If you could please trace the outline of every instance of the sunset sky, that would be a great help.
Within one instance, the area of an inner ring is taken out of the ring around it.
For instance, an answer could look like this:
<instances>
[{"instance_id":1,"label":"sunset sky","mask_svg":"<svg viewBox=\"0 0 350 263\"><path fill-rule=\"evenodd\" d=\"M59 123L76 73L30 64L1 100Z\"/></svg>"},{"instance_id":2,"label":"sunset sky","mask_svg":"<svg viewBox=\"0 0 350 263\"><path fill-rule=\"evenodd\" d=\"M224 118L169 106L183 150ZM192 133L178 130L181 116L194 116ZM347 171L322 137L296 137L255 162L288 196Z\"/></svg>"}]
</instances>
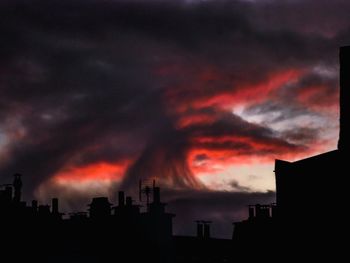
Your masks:
<instances>
[{"instance_id":1,"label":"sunset sky","mask_svg":"<svg viewBox=\"0 0 350 263\"><path fill-rule=\"evenodd\" d=\"M2 183L12 182L11 175L18 172L23 174L25 199L37 198L42 201L58 195L67 208L81 208L74 200L95 195L112 195L116 189L132 190L140 179L156 178L160 185L184 195L168 194L177 205L182 200L231 200L241 200L231 209L239 209L258 197L273 202L274 180L274 162L276 158L291 161L335 149L338 138L338 46L350 44L350 2L338 0L331 1L321 0L288 1L278 0L235 1L223 0L164 1L144 0L122 1L114 0L65 0L61 1L0 1L0 174Z\"/></svg>"}]
</instances>

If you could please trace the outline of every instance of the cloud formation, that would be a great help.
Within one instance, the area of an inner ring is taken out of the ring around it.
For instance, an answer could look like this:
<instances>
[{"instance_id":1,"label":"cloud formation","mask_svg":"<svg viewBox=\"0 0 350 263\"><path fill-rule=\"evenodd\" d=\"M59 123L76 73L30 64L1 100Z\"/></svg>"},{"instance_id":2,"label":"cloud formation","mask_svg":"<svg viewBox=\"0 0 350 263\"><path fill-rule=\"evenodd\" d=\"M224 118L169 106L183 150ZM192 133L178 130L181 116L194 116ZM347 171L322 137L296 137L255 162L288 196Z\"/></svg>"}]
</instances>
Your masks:
<instances>
[{"instance_id":1,"label":"cloud formation","mask_svg":"<svg viewBox=\"0 0 350 263\"><path fill-rule=\"evenodd\" d=\"M106 193L121 186L127 189L133 188L139 179L158 178L164 185L185 191L216 188L203 179L204 175L219 174L237 191L266 191L270 189L258 184L251 188L241 174L231 179L231 168L249 164L255 177L261 174L256 165L270 163L272 168L274 158L296 159L335 148L338 134L338 68L337 51L339 46L347 44L350 34L350 24L348 17L350 6L348 1L213 1L79 1L1 1L0 6L2 40L0 44L0 181L9 181L12 173L21 172L24 176L26 197L47 197L59 188L68 196L79 196L83 187L90 190L97 184L95 193Z\"/></svg>"}]
</instances>

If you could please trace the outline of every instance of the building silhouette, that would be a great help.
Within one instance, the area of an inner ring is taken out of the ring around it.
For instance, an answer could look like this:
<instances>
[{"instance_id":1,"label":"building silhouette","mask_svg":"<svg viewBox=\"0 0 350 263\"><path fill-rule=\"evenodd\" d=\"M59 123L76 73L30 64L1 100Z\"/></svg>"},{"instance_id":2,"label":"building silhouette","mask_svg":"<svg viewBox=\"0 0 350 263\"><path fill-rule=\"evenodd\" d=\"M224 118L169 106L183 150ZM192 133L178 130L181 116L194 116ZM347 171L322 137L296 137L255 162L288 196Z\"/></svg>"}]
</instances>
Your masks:
<instances>
[{"instance_id":1,"label":"building silhouette","mask_svg":"<svg viewBox=\"0 0 350 263\"><path fill-rule=\"evenodd\" d=\"M118 260L149 260L153 262L170 262L171 251L173 247L172 243L173 239L172 222L174 215L165 211L166 204L161 202L160 187L154 185L151 189L152 199L146 212L140 212L140 205L135 204L130 196L126 196L122 190L118 194L118 206L113 206L106 197L94 197L88 207L87 212L76 212L69 214L69 218L63 218L59 210L59 202L58 198L53 198L51 205L40 204L34 199L29 207L26 202L21 200L21 190L22 184L21 175L15 173L13 184L0 185L0 225L2 230L1 235L2 241L7 240L0 247L1 251L12 251L12 253L23 251L36 262L52 262L46 260L58 260L74 256L78 262L100 262L107 261L111 255L110 251L116 251ZM130 249L136 249L138 253L133 253ZM40 248L40 254L38 254L37 248Z\"/></svg>"}]
</instances>

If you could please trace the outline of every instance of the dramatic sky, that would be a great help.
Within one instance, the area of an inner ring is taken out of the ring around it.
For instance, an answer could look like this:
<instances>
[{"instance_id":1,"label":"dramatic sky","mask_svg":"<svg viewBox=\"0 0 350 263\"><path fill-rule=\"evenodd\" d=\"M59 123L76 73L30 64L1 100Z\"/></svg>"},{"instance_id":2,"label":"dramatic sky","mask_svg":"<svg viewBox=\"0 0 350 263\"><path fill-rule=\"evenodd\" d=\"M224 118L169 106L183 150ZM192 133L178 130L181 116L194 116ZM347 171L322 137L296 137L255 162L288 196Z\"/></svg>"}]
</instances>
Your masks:
<instances>
[{"instance_id":1,"label":"dramatic sky","mask_svg":"<svg viewBox=\"0 0 350 263\"><path fill-rule=\"evenodd\" d=\"M175 220L177 233L187 233L183 225L191 224L194 219L211 219L227 223L226 230L231 231L230 222L244 217L245 204L274 201L274 181L273 166L276 158L292 161L336 148L338 133L338 46L350 44L350 2L338 0L289 0L224 1L218 0L162 0L118 0L1 1L0 6L0 174L2 183L11 182L13 172L23 173L25 199L35 198L47 203L51 197L59 196L65 209L84 209L81 204L93 195L107 195L115 203L115 190L122 188L134 194L139 179L155 178L164 189L169 208L179 214Z\"/></svg>"}]
</instances>

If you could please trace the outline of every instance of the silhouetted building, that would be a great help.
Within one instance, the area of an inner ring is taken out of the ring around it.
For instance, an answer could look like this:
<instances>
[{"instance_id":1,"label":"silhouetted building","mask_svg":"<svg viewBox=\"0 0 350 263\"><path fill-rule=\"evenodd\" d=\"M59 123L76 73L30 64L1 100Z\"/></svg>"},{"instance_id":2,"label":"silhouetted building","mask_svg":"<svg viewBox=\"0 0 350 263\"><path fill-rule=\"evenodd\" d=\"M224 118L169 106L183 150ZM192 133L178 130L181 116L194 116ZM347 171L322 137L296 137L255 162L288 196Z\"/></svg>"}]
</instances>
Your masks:
<instances>
[{"instance_id":1,"label":"silhouetted building","mask_svg":"<svg viewBox=\"0 0 350 263\"><path fill-rule=\"evenodd\" d=\"M339 136L338 149L346 155L349 153L350 145L350 122L349 124L350 118L350 82L350 46L345 46L340 48L340 53L339 57L340 61L340 132Z\"/></svg>"},{"instance_id":2,"label":"silhouetted building","mask_svg":"<svg viewBox=\"0 0 350 263\"><path fill-rule=\"evenodd\" d=\"M38 208L38 201L36 200L32 200L32 208L33 212L37 212Z\"/></svg>"},{"instance_id":3,"label":"silhouetted building","mask_svg":"<svg viewBox=\"0 0 350 263\"><path fill-rule=\"evenodd\" d=\"M88 218L88 213L86 212L74 212L69 214L70 216L70 220L77 221L81 222L87 220Z\"/></svg>"},{"instance_id":4,"label":"silhouetted building","mask_svg":"<svg viewBox=\"0 0 350 263\"><path fill-rule=\"evenodd\" d=\"M0 186L1 187L4 189L0 189L0 204L5 205L5 204L9 204L12 200L12 185L5 184Z\"/></svg>"},{"instance_id":5,"label":"silhouetted building","mask_svg":"<svg viewBox=\"0 0 350 263\"><path fill-rule=\"evenodd\" d=\"M275 165L276 191L276 198L278 209L278 213L286 218L297 218L301 216L306 219L312 220L321 218L325 221L336 217L340 210L336 209L337 204L345 197L344 192L340 190L342 183L341 179L345 172L345 161L350 148L350 131L349 126L350 118L349 114L350 94L350 46L345 47L341 47L339 55L340 59L340 130L338 146L338 150L332 151L308 158L294 162L289 162L280 160L276 160ZM326 207L333 210L325 212Z\"/></svg>"},{"instance_id":6,"label":"silhouetted building","mask_svg":"<svg viewBox=\"0 0 350 263\"><path fill-rule=\"evenodd\" d=\"M17 174L14 175L13 188L14 186L14 201L16 202L20 202L21 200L21 194L22 186L21 175L17 173Z\"/></svg>"},{"instance_id":7,"label":"silhouetted building","mask_svg":"<svg viewBox=\"0 0 350 263\"><path fill-rule=\"evenodd\" d=\"M240 246L252 246L250 247L259 246L263 246L269 240L275 238L275 227L276 218L272 215L275 208L275 204L271 204L267 205L255 204L257 205L249 205L248 207L249 215L248 219L243 221L234 223L234 227L233 240Z\"/></svg>"},{"instance_id":8,"label":"silhouetted building","mask_svg":"<svg viewBox=\"0 0 350 263\"><path fill-rule=\"evenodd\" d=\"M118 205L113 207L114 213L112 213L112 206L107 197L94 197L89 205L88 213L84 212L71 213L68 219L63 219L59 209L59 202L58 198L52 198L51 205L40 204L35 200L31 201L31 206L27 206L25 202L21 201L21 195L22 183L20 175L16 174L13 184L0 185L0 225L8 227L9 232L2 235L9 238L7 243L11 249L11 242L19 243L23 242L29 247L39 247L43 249L40 257L50 257L59 255L55 251L59 245L62 254L71 256L78 253L80 258L89 252L89 258L97 257L95 262L99 262L109 255L112 250L118 247L118 258L133 261L141 261L141 259L149 259L153 262L168 262L171 254L172 244L172 219L174 215L165 211L166 204L161 201L160 188L155 186L150 190L154 197L146 212L140 212L140 205L135 204L130 196L126 196L121 190L118 194ZM137 248L139 253L130 253L130 248ZM148 250L157 252L148 254ZM32 242L35 237L36 243ZM113 242L109 242L112 237ZM38 253L30 254L34 256Z\"/></svg>"},{"instance_id":9,"label":"silhouetted building","mask_svg":"<svg viewBox=\"0 0 350 263\"><path fill-rule=\"evenodd\" d=\"M165 208L166 204L160 201L160 188L153 185L152 193L153 191L153 202L149 204L149 211L142 215L144 219L146 224L146 228L150 236L158 242L162 242L162 241L171 239L173 230L172 227L172 220L175 215L165 212Z\"/></svg>"},{"instance_id":10,"label":"silhouetted building","mask_svg":"<svg viewBox=\"0 0 350 263\"><path fill-rule=\"evenodd\" d=\"M107 197L96 197L95 199L94 197L91 204L89 204L90 209L89 207L90 218L95 219L104 219L108 218L111 214L111 205L113 205L109 202Z\"/></svg>"},{"instance_id":11,"label":"silhouetted building","mask_svg":"<svg viewBox=\"0 0 350 263\"><path fill-rule=\"evenodd\" d=\"M48 205L39 205L38 210L38 214L43 217L49 217L51 213L50 210L50 206Z\"/></svg>"},{"instance_id":12,"label":"silhouetted building","mask_svg":"<svg viewBox=\"0 0 350 263\"><path fill-rule=\"evenodd\" d=\"M52 214L56 214L55 215L59 214L58 200L57 198L53 198L52 201Z\"/></svg>"}]
</instances>

